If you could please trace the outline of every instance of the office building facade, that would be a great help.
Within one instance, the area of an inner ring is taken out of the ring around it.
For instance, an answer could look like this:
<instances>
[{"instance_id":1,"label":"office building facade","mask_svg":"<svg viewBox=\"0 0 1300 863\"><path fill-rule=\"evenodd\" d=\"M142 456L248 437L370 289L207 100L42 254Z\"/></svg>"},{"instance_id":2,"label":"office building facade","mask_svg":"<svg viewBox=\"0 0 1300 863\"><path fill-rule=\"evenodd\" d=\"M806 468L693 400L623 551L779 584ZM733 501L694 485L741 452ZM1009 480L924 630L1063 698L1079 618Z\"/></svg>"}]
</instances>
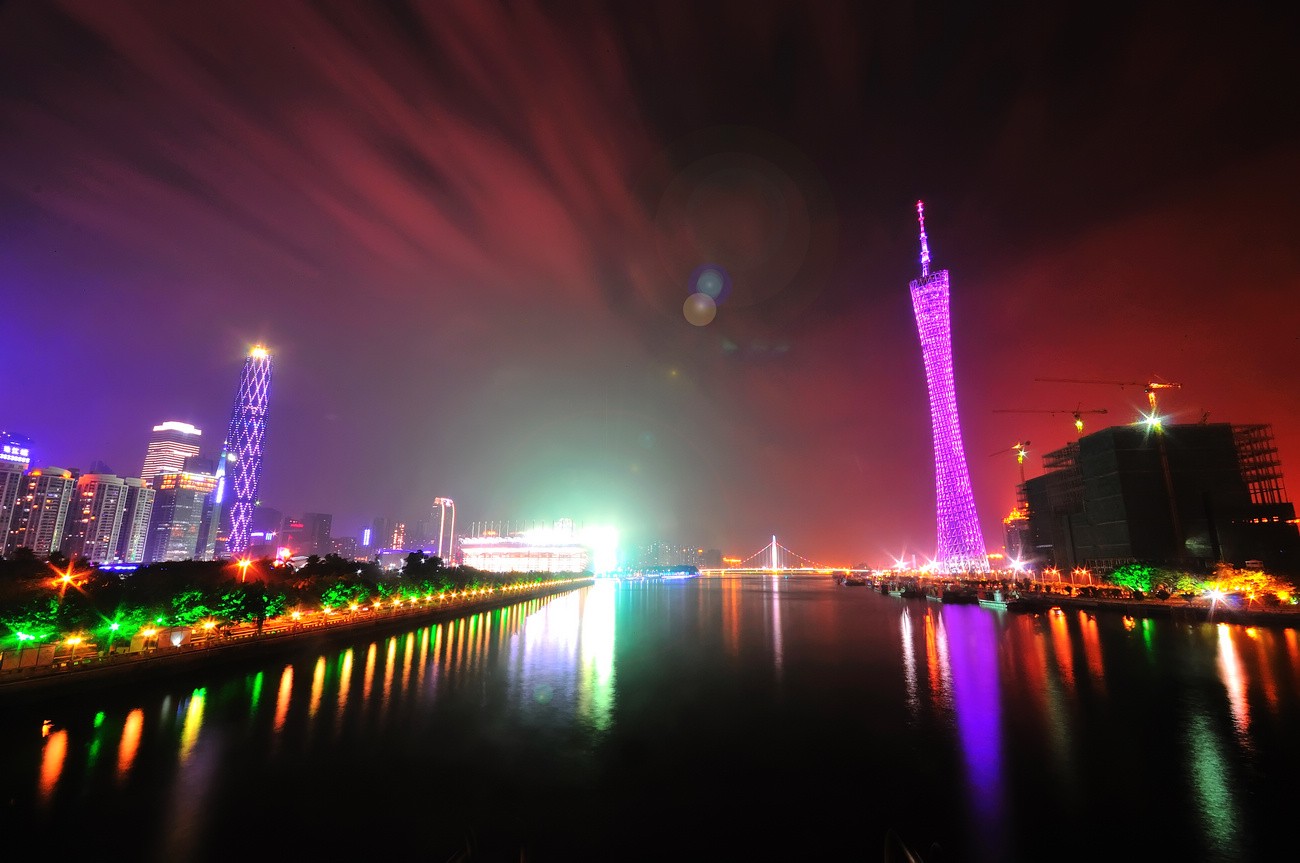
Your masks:
<instances>
[{"instance_id":1,"label":"office building facade","mask_svg":"<svg viewBox=\"0 0 1300 863\"><path fill-rule=\"evenodd\" d=\"M155 562L203 559L208 545L208 532L218 478L211 470L209 461L192 458L186 460L187 471L159 475L154 482L155 495L144 555L145 562Z\"/></svg>"},{"instance_id":2,"label":"office building facade","mask_svg":"<svg viewBox=\"0 0 1300 863\"><path fill-rule=\"evenodd\" d=\"M191 424L172 420L155 425L152 430L140 476L147 480L164 473L178 473L183 471L185 459L200 455L201 430Z\"/></svg>"}]
</instances>

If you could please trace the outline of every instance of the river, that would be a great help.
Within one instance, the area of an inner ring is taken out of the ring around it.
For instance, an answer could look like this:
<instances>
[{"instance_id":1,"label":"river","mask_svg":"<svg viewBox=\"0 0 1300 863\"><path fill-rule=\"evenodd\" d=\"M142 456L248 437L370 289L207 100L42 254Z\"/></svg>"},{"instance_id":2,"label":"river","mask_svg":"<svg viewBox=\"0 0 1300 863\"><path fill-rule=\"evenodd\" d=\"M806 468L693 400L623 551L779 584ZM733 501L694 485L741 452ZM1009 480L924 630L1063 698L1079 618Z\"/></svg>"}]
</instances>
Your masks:
<instances>
[{"instance_id":1,"label":"river","mask_svg":"<svg viewBox=\"0 0 1300 863\"><path fill-rule=\"evenodd\" d=\"M1300 763L1300 641L1296 630L1127 618L1079 611L1027 614L898 599L824 579L751 577L611 583L384 637L366 636L256 664L38 702L0 704L2 822L5 845L58 860L82 856L139 861L384 858L453 861L820 859L878 861L891 829L927 862L1110 859L1266 860L1271 847L1294 844L1294 783Z\"/></svg>"}]
</instances>

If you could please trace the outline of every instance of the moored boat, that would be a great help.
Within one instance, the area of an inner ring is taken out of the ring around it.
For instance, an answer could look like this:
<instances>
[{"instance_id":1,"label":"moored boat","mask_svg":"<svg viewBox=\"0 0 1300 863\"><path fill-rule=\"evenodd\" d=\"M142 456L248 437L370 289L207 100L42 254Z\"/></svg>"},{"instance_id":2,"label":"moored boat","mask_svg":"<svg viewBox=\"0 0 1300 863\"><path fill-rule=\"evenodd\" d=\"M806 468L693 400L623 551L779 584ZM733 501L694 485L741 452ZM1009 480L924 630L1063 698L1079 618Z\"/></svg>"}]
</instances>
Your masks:
<instances>
[{"instance_id":1,"label":"moored boat","mask_svg":"<svg viewBox=\"0 0 1300 863\"><path fill-rule=\"evenodd\" d=\"M997 610L1018 610L1025 607L1025 603L1016 596L999 589L979 596L978 602L981 607Z\"/></svg>"}]
</instances>

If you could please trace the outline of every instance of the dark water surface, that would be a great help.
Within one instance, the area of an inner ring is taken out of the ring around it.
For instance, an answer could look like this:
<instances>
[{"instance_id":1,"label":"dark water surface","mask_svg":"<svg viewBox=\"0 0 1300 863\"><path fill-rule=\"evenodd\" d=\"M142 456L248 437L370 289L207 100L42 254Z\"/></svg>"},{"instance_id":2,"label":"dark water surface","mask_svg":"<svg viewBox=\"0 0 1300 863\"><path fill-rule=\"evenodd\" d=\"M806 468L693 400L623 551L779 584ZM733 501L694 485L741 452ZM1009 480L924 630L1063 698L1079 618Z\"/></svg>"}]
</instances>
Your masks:
<instances>
[{"instance_id":1,"label":"dark water surface","mask_svg":"<svg viewBox=\"0 0 1300 863\"><path fill-rule=\"evenodd\" d=\"M8 859L187 861L270 859L532 860L881 860L885 831L892 828L928 862L1078 859L1294 860L1300 721L1300 640L1295 630L1148 621L1082 613L1019 614L896 599L818 578L760 578L605 584L391 637L366 639L241 670L214 669L189 678L33 704L0 704L0 834Z\"/></svg>"}]
</instances>

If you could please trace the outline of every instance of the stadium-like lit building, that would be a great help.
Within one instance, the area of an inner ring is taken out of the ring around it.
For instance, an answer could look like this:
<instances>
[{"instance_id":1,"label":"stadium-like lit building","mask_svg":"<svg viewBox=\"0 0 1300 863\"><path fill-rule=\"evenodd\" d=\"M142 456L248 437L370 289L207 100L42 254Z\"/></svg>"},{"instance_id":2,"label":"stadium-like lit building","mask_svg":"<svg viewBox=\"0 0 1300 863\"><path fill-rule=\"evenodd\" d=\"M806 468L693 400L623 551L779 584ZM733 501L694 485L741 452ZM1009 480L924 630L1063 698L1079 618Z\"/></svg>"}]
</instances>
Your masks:
<instances>
[{"instance_id":1,"label":"stadium-like lit building","mask_svg":"<svg viewBox=\"0 0 1300 863\"><path fill-rule=\"evenodd\" d=\"M607 528L575 529L571 520L561 518L554 527L527 530L503 536L491 530L477 536L464 537L459 540L461 563L465 566L489 572L606 572L616 567L617 532Z\"/></svg>"}]
</instances>

